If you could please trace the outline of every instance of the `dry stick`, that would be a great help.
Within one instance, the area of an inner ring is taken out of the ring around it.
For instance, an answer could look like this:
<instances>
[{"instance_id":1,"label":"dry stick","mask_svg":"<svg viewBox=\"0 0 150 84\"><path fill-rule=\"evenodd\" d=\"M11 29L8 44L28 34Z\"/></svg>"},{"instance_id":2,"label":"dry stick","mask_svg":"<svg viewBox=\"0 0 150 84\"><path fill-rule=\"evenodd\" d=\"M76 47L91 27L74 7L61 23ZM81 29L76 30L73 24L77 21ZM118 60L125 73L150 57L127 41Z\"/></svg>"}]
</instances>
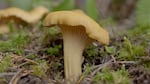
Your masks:
<instances>
[{"instance_id":1,"label":"dry stick","mask_svg":"<svg viewBox=\"0 0 150 84\"><path fill-rule=\"evenodd\" d=\"M17 73L15 72L3 72L5 73L0 73L0 77L11 76L15 75Z\"/></svg>"},{"instance_id":2,"label":"dry stick","mask_svg":"<svg viewBox=\"0 0 150 84\"><path fill-rule=\"evenodd\" d=\"M27 62L25 62L17 66L17 68L21 68L20 67L30 63L28 60Z\"/></svg>"},{"instance_id":3,"label":"dry stick","mask_svg":"<svg viewBox=\"0 0 150 84\"><path fill-rule=\"evenodd\" d=\"M18 81L22 72L25 70L22 69L20 70L14 75L9 83L10 84L17 84Z\"/></svg>"},{"instance_id":4,"label":"dry stick","mask_svg":"<svg viewBox=\"0 0 150 84\"><path fill-rule=\"evenodd\" d=\"M133 61L117 61L117 63L124 64L137 64L137 62Z\"/></svg>"},{"instance_id":5,"label":"dry stick","mask_svg":"<svg viewBox=\"0 0 150 84\"><path fill-rule=\"evenodd\" d=\"M105 67L112 63L113 59L112 59L107 62L103 64L98 65L98 68L91 73L90 75L93 76L99 71Z\"/></svg>"},{"instance_id":6,"label":"dry stick","mask_svg":"<svg viewBox=\"0 0 150 84\"><path fill-rule=\"evenodd\" d=\"M24 71L24 73L22 73L20 77L26 76L33 72L33 70L26 70L28 71Z\"/></svg>"},{"instance_id":7,"label":"dry stick","mask_svg":"<svg viewBox=\"0 0 150 84\"><path fill-rule=\"evenodd\" d=\"M20 68L21 67L27 64L34 63L35 64L39 64L35 62L33 62L26 60L27 61L19 65L14 67L14 69Z\"/></svg>"},{"instance_id":8,"label":"dry stick","mask_svg":"<svg viewBox=\"0 0 150 84\"><path fill-rule=\"evenodd\" d=\"M84 76L81 76L77 82L77 84L81 84L81 83L84 78Z\"/></svg>"},{"instance_id":9,"label":"dry stick","mask_svg":"<svg viewBox=\"0 0 150 84\"><path fill-rule=\"evenodd\" d=\"M21 67L25 65L31 63L28 61L26 62L25 62L19 65L14 67L16 69Z\"/></svg>"},{"instance_id":10,"label":"dry stick","mask_svg":"<svg viewBox=\"0 0 150 84\"><path fill-rule=\"evenodd\" d=\"M115 64L116 62L116 57L115 59L114 55L110 55L114 62Z\"/></svg>"},{"instance_id":11,"label":"dry stick","mask_svg":"<svg viewBox=\"0 0 150 84\"><path fill-rule=\"evenodd\" d=\"M38 63L37 62L30 59L24 58L25 60L35 64L40 64Z\"/></svg>"},{"instance_id":12,"label":"dry stick","mask_svg":"<svg viewBox=\"0 0 150 84\"><path fill-rule=\"evenodd\" d=\"M17 57L15 58L20 59L20 58L25 59L23 60L28 61L35 64L38 64L36 61L26 58L22 56L10 56L13 58Z\"/></svg>"}]
</instances>

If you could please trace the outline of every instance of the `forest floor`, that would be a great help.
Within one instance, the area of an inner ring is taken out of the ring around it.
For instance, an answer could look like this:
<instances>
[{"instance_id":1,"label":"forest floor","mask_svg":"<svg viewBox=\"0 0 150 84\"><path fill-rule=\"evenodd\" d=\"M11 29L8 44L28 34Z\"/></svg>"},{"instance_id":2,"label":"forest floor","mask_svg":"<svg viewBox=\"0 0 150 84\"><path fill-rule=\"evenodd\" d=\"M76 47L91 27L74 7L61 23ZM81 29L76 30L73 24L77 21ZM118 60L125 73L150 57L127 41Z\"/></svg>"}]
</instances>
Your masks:
<instances>
[{"instance_id":1,"label":"forest floor","mask_svg":"<svg viewBox=\"0 0 150 84\"><path fill-rule=\"evenodd\" d=\"M65 84L64 76L64 72L63 49L63 41L61 33L57 27L51 28L50 29L41 27L42 26L35 26L37 27L23 28L17 29L13 27L10 28L10 33L0 35L0 84L57 84ZM87 47L83 53L84 59L82 67L83 73L77 82L77 84L150 84L150 32L149 27L139 27L128 30L127 29L127 33L123 34L118 33L116 36L111 38L109 46L103 46L95 42Z\"/></svg>"}]
</instances>

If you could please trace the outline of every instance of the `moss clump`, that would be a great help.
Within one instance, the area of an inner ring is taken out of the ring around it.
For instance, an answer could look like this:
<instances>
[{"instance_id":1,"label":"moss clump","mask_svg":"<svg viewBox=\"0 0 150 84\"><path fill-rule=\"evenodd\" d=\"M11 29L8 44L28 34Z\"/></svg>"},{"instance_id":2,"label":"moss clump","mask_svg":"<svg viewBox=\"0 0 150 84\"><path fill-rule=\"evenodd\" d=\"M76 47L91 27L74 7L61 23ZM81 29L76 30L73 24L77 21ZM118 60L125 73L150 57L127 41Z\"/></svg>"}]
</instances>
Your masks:
<instances>
[{"instance_id":1,"label":"moss clump","mask_svg":"<svg viewBox=\"0 0 150 84\"><path fill-rule=\"evenodd\" d=\"M6 71L8 67L12 66L13 64L10 56L5 56L0 62L0 73Z\"/></svg>"},{"instance_id":2,"label":"moss clump","mask_svg":"<svg viewBox=\"0 0 150 84\"><path fill-rule=\"evenodd\" d=\"M91 84L132 84L131 80L129 78L129 74L127 70L123 67L121 69L116 71L110 70L108 68L104 68L102 71L102 72L97 73L93 79L93 83Z\"/></svg>"},{"instance_id":3,"label":"moss clump","mask_svg":"<svg viewBox=\"0 0 150 84\"><path fill-rule=\"evenodd\" d=\"M29 41L29 35L28 37L27 32L19 31L19 33L17 34L12 34L9 38L9 40L2 41L4 40L0 41L0 51L3 52L10 52L10 51L15 53L18 54L22 54L23 52L23 48L25 44Z\"/></svg>"},{"instance_id":4,"label":"moss clump","mask_svg":"<svg viewBox=\"0 0 150 84\"><path fill-rule=\"evenodd\" d=\"M45 76L48 69L48 65L46 61L42 60L41 59L38 63L40 64L36 65L32 65L31 67L33 71L33 74L40 77Z\"/></svg>"}]
</instances>

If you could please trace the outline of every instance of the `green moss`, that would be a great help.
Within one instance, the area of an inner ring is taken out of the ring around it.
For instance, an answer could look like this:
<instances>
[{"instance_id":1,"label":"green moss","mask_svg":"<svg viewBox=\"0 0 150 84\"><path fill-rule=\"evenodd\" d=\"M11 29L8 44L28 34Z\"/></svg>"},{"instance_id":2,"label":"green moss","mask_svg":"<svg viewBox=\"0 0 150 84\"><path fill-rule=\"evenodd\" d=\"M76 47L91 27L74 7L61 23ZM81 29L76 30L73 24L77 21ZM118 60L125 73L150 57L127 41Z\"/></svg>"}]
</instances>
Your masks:
<instances>
[{"instance_id":1,"label":"green moss","mask_svg":"<svg viewBox=\"0 0 150 84\"><path fill-rule=\"evenodd\" d=\"M107 69L109 68L104 68L102 71L102 72L97 73L94 77L93 79L93 83L91 84L131 84L132 83L130 79L129 78L129 74L127 70L125 70L124 65L120 70L114 71Z\"/></svg>"},{"instance_id":2,"label":"green moss","mask_svg":"<svg viewBox=\"0 0 150 84\"><path fill-rule=\"evenodd\" d=\"M0 62L0 73L6 71L8 67L12 66L13 64L11 60L11 57L9 56L7 56L3 58Z\"/></svg>"},{"instance_id":3,"label":"green moss","mask_svg":"<svg viewBox=\"0 0 150 84\"><path fill-rule=\"evenodd\" d=\"M18 34L14 34L10 35L9 40L4 41L0 41L0 51L2 52L6 52L11 51L17 54L22 54L23 52L23 48L25 44L29 41L29 37L26 32L20 31L19 30Z\"/></svg>"},{"instance_id":4,"label":"green moss","mask_svg":"<svg viewBox=\"0 0 150 84\"><path fill-rule=\"evenodd\" d=\"M63 47L60 45L56 45L53 47L51 47L46 50L46 51L49 55L53 55L57 56L60 55L60 49Z\"/></svg>"},{"instance_id":5,"label":"green moss","mask_svg":"<svg viewBox=\"0 0 150 84\"><path fill-rule=\"evenodd\" d=\"M124 40L123 44L120 44L119 57L118 55L119 59L124 60L135 60L135 58L143 56L146 56L146 52L147 54L146 50L149 44L150 34L150 26L138 26L132 29L133 30L128 30L127 37L128 35L128 39L126 36L124 39Z\"/></svg>"},{"instance_id":6,"label":"green moss","mask_svg":"<svg viewBox=\"0 0 150 84\"><path fill-rule=\"evenodd\" d=\"M89 75L92 70L92 65L91 67L88 63L84 65L84 73L83 71L82 76L84 76L84 77L88 75L88 73Z\"/></svg>"},{"instance_id":7,"label":"green moss","mask_svg":"<svg viewBox=\"0 0 150 84\"><path fill-rule=\"evenodd\" d=\"M32 65L31 67L33 71L33 74L37 76L41 77L45 75L48 69L48 65L46 61L42 60L38 61L39 64L37 65Z\"/></svg>"},{"instance_id":8,"label":"green moss","mask_svg":"<svg viewBox=\"0 0 150 84\"><path fill-rule=\"evenodd\" d=\"M41 39L42 44L43 46L48 45L52 44L50 43L52 42L58 38L60 33L60 29L57 27L54 27L50 28L46 28L48 29L43 28L41 29L44 29L44 34Z\"/></svg>"}]
</instances>

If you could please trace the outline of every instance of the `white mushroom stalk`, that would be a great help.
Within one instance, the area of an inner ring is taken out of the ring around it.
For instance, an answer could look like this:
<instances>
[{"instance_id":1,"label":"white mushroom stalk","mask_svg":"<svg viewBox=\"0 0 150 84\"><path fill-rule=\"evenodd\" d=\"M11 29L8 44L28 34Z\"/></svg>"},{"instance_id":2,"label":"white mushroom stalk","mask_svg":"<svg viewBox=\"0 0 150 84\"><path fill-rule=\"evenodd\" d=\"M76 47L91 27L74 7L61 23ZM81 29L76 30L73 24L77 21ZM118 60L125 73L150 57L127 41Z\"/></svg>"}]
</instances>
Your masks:
<instances>
[{"instance_id":1,"label":"white mushroom stalk","mask_svg":"<svg viewBox=\"0 0 150 84\"><path fill-rule=\"evenodd\" d=\"M64 57L65 71L65 75L67 80L70 81L76 81L79 76L80 76L82 72L81 73L82 69L81 71L82 59L82 54L84 49L87 44L91 42L92 38L91 40L85 32L85 29L81 26L74 26L60 25L60 26L62 30L63 37L64 53Z\"/></svg>"}]
</instances>

